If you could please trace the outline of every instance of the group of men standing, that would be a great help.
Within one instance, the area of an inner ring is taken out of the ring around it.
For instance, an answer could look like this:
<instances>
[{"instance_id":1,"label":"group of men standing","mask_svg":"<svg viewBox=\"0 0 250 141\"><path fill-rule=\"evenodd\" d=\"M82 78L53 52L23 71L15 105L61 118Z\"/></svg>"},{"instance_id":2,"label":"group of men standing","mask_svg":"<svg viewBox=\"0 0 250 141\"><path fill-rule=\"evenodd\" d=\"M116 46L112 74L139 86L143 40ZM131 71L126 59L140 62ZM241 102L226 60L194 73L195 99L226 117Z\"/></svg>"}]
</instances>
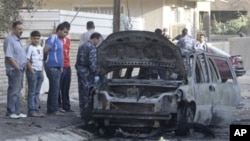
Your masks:
<instances>
[{"instance_id":1,"label":"group of men standing","mask_svg":"<svg viewBox=\"0 0 250 141\"><path fill-rule=\"evenodd\" d=\"M70 23L66 22L61 23L57 26L55 34L50 35L47 40L44 49L39 45L40 41L41 33L36 30L31 32L30 36L31 38L31 44L26 48L22 46L21 37L23 30L23 22L17 21L12 24L12 33L4 40L4 46L6 73L8 78L7 101L7 107L6 116L14 119L27 117L27 115L20 112L20 105L21 91L23 87L23 79L25 71L28 83L28 91L27 100L28 116L33 117L43 117L46 115L39 111L40 106L39 99L40 90L44 79L43 74L44 69L49 81L49 88L47 100L47 115L62 115L66 112L73 112L70 105L69 93L71 78L70 55L69 56L70 48L70 40L67 36L70 30ZM87 31L81 38L81 42L78 50L76 63L75 65L77 72L79 87L79 104L82 117L85 117L86 111L88 104L88 94L89 88L94 82L94 78L97 74L96 61L96 46L100 44L101 34L94 32L94 23L91 21L87 23Z\"/></svg>"},{"instance_id":2,"label":"group of men standing","mask_svg":"<svg viewBox=\"0 0 250 141\"><path fill-rule=\"evenodd\" d=\"M41 34L39 31L32 31L30 35L31 39L30 45L25 49L22 44L21 37L23 30L23 24L19 21L15 21L12 26L12 33L5 39L4 44L5 61L6 71L8 78L7 103L7 109L6 116L13 118L18 118L27 117L26 115L20 112L20 102L21 92L23 85L23 78L25 71L28 82L28 94L27 98L28 116L35 117L44 117L45 115L39 111L39 97L41 86L43 82L43 69L45 71L49 81L49 88L47 100L47 115L62 115L66 112L73 112L70 105L69 91L71 82L70 51L70 40L67 36L70 30L70 23L66 22L62 22L57 26L55 34L50 35L46 41L45 47L43 48L39 45ZM89 94L90 88L94 83L95 77L98 76L97 72L96 47L101 43L102 39L101 33L95 32L94 22L90 21L87 24L87 32L83 33L80 39L75 67L77 74L78 82L79 104L81 117L84 119L88 116L88 110L90 102ZM187 29L183 29L182 34L178 36L178 41L177 45L185 51L186 50L198 49L205 50L204 33L199 36L199 43L195 45L194 40L187 34ZM160 30L156 30L155 33L162 35L170 39L170 37L165 33L162 34Z\"/></svg>"},{"instance_id":3,"label":"group of men standing","mask_svg":"<svg viewBox=\"0 0 250 141\"><path fill-rule=\"evenodd\" d=\"M185 54L189 52L196 51L208 51L208 49L205 39L205 34L201 33L197 34L197 38L196 40L191 36L188 34L188 32L187 28L184 28L182 31L182 33L178 35L174 38L171 40L173 41L177 40L178 41L176 45L177 45L177 47L181 48L182 54Z\"/></svg>"},{"instance_id":4,"label":"group of men standing","mask_svg":"<svg viewBox=\"0 0 250 141\"><path fill-rule=\"evenodd\" d=\"M161 35L165 37L171 41L173 42L177 41L177 44L176 42L177 47L181 48L182 54L184 54L191 51L198 51L196 50L204 51L208 51L208 48L205 39L205 34L201 33L197 34L197 40L196 40L191 36L188 34L188 30L187 28L183 28L182 31L182 33L171 39L171 37L169 36L167 28L163 28L163 30L162 30L158 28L156 30L155 28L155 33L159 35Z\"/></svg>"}]
</instances>

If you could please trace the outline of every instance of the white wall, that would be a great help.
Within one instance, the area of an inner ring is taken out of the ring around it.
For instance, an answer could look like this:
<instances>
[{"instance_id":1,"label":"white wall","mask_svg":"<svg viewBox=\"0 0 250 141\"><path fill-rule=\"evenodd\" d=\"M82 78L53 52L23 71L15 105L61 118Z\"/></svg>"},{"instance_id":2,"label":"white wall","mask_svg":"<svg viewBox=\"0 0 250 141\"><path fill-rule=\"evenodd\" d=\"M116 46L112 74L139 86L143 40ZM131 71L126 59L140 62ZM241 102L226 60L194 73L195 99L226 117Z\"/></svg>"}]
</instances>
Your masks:
<instances>
[{"instance_id":1,"label":"white wall","mask_svg":"<svg viewBox=\"0 0 250 141\"><path fill-rule=\"evenodd\" d=\"M227 41L223 41L225 42L214 42L208 43L208 44L218 48L228 53L229 55L230 53L230 49L229 42Z\"/></svg>"},{"instance_id":2,"label":"white wall","mask_svg":"<svg viewBox=\"0 0 250 141\"><path fill-rule=\"evenodd\" d=\"M96 31L97 31L106 36L112 33L113 27L113 17L112 15L104 14L97 14L93 13L81 12L77 13L76 11L56 10L48 10L43 9L33 12L28 12L23 10L21 13L22 18L23 18L25 29L23 35L23 37L29 37L30 32L33 30L39 30L42 34L47 36L52 33L54 28L61 22L65 21L72 22L71 27L70 34L80 34L86 31L86 22L88 21L92 21L94 22L96 27ZM142 18L132 17L131 19L131 23L133 26L132 30L143 30L144 28L144 21Z\"/></svg>"}]
</instances>

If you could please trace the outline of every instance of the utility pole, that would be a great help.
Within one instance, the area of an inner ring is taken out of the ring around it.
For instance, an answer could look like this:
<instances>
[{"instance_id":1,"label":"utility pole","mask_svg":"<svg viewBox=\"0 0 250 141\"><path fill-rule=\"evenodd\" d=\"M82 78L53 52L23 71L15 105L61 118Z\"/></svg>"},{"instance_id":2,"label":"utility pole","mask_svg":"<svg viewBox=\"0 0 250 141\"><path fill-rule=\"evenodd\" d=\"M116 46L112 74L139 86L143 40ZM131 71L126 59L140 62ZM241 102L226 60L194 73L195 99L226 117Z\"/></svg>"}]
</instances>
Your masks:
<instances>
[{"instance_id":1,"label":"utility pole","mask_svg":"<svg viewBox=\"0 0 250 141\"><path fill-rule=\"evenodd\" d=\"M120 0L114 0L113 16L113 32L118 32L120 29Z\"/></svg>"},{"instance_id":2,"label":"utility pole","mask_svg":"<svg viewBox=\"0 0 250 141\"><path fill-rule=\"evenodd\" d=\"M116 32L118 32L120 29L120 0L114 0L113 15L113 33ZM113 72L113 76L114 78L118 78L121 71L122 70L117 70Z\"/></svg>"}]
</instances>

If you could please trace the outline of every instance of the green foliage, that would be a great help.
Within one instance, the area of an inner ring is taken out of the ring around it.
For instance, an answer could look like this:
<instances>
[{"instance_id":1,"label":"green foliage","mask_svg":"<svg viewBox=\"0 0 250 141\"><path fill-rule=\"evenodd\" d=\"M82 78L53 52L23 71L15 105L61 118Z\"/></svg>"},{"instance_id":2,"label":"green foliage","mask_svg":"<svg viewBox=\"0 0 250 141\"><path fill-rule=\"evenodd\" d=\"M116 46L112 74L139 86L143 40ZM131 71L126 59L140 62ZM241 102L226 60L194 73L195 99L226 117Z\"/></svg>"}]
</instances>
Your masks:
<instances>
[{"instance_id":1,"label":"green foliage","mask_svg":"<svg viewBox=\"0 0 250 141\"><path fill-rule=\"evenodd\" d=\"M1 33L5 32L9 32L11 28L12 22L18 20L22 20L20 16L19 15L19 10L21 9L25 9L29 11L32 11L41 6L43 0L0 0L0 31Z\"/></svg>"},{"instance_id":2,"label":"green foliage","mask_svg":"<svg viewBox=\"0 0 250 141\"><path fill-rule=\"evenodd\" d=\"M249 21L247 17L245 15L239 14L239 17L235 19L229 20L225 23L219 22L219 23L214 20L213 22L212 20L212 33L215 34L228 34L230 35L237 34L241 31L243 31L247 30Z\"/></svg>"},{"instance_id":3,"label":"green foliage","mask_svg":"<svg viewBox=\"0 0 250 141\"><path fill-rule=\"evenodd\" d=\"M239 18L231 20L226 23L227 31L228 34L232 34L237 33L243 30L247 29L248 25L248 20L246 16L241 15Z\"/></svg>"}]
</instances>

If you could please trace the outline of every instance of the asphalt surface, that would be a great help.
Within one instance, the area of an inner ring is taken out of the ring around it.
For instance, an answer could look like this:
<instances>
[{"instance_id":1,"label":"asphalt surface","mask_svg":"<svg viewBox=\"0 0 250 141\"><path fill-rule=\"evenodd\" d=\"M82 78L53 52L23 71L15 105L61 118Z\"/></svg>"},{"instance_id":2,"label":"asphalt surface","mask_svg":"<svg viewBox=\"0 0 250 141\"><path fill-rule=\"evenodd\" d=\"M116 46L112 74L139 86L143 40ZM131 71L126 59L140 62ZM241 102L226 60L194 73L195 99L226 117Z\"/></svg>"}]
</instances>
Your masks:
<instances>
[{"instance_id":1,"label":"asphalt surface","mask_svg":"<svg viewBox=\"0 0 250 141\"><path fill-rule=\"evenodd\" d=\"M45 118L35 117L31 117L16 119L11 119L5 116L6 108L6 103L0 103L0 141L6 141L4 140L11 141L81 141L86 139L86 135L82 136L77 134L73 132L73 128L76 132L76 126L82 125L82 121L79 116L78 109L78 102L72 98L71 101L72 109L76 112L69 112L59 116L54 115L48 116L47 114ZM42 93L41 98L41 112L46 113L46 102L47 95ZM24 98L22 101L22 107L21 109L23 113L27 114L27 108L26 101Z\"/></svg>"},{"instance_id":2,"label":"asphalt surface","mask_svg":"<svg viewBox=\"0 0 250 141\"><path fill-rule=\"evenodd\" d=\"M108 138L98 137L82 128L82 121L79 116L78 99L77 94L71 94L71 99L72 109L76 112L66 113L61 116L47 116L44 118L36 118L32 117L17 119L10 119L5 116L6 106L6 102L0 103L0 141L83 141L87 140L100 141L140 141L158 141L160 138L171 141L180 141L199 140L206 141L204 140L215 141L229 141L229 127L209 127L215 135L215 138L205 138L203 134L195 132L191 135L186 137L180 138L176 137L173 132L167 132L164 134L148 139L129 138L119 137L112 137ZM241 94L242 98L240 106L236 110L234 124L245 124L250 125L250 74L237 78L241 88ZM41 100L41 111L45 113L46 111L46 101L47 95L43 93L40 98ZM26 100L22 100L22 110L25 114L27 111L26 104Z\"/></svg>"}]
</instances>

